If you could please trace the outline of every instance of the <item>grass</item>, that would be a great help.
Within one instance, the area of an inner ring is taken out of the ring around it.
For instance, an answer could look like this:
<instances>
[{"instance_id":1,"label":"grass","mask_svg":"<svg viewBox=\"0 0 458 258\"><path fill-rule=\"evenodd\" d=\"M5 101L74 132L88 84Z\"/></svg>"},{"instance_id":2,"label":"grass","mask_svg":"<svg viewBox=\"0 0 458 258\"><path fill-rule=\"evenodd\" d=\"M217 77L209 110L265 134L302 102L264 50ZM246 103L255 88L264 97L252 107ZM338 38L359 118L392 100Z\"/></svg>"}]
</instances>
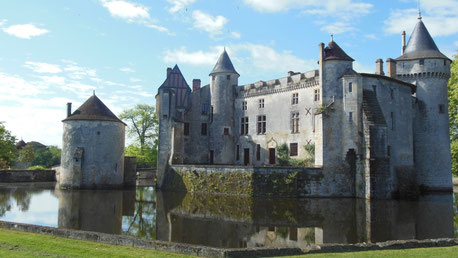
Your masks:
<instances>
[{"instance_id":1,"label":"grass","mask_svg":"<svg viewBox=\"0 0 458 258\"><path fill-rule=\"evenodd\" d=\"M407 249L397 250L391 250L369 251L356 252L336 253L310 254L297 256L289 256L287 257L297 258L302 257L307 258L330 257L369 257L373 258L378 257L458 257L458 246L453 246L449 247L445 247L423 248Z\"/></svg>"},{"instance_id":2,"label":"grass","mask_svg":"<svg viewBox=\"0 0 458 258\"><path fill-rule=\"evenodd\" d=\"M39 256L56 257L163 257L167 258L184 257L193 257L191 256L141 249L123 246L117 246L77 240L56 237L45 235L0 229L0 257L35 257ZM297 256L289 256L294 258L303 257L309 258L322 257L458 257L458 246L450 247L424 248L413 249L393 250L335 253L312 254Z\"/></svg>"},{"instance_id":3,"label":"grass","mask_svg":"<svg viewBox=\"0 0 458 258\"><path fill-rule=\"evenodd\" d=\"M54 257L162 257L166 258L193 257L191 256L169 253L123 246L117 246L77 240L56 237L45 235L0 229L0 257L35 257L39 256Z\"/></svg>"}]
</instances>

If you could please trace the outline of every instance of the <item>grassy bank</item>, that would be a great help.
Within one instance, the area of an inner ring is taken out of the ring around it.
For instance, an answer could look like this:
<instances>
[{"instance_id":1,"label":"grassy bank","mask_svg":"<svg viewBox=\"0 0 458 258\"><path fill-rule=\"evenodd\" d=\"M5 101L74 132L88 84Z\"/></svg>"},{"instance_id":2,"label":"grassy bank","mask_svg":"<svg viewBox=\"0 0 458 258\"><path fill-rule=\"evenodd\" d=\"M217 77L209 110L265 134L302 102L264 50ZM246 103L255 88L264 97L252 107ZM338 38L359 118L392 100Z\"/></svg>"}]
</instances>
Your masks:
<instances>
[{"instance_id":1,"label":"grassy bank","mask_svg":"<svg viewBox=\"0 0 458 258\"><path fill-rule=\"evenodd\" d=\"M189 257L193 256L189 256L162 252L151 250L140 249L129 247L104 244L56 237L51 236L0 229L0 257L35 257L39 256L54 257L164 257L168 258Z\"/></svg>"},{"instance_id":2,"label":"grassy bank","mask_svg":"<svg viewBox=\"0 0 458 258\"><path fill-rule=\"evenodd\" d=\"M123 246L117 246L77 240L56 237L31 233L20 232L0 229L0 257L35 257L39 256L56 257L165 257L169 258L182 257L193 257L191 256L135 248ZM312 254L299 256L290 256L295 258L300 257L312 258L317 257L457 257L458 251L458 245L451 247L425 248L398 250L390 250L359 252L337 253Z\"/></svg>"},{"instance_id":3,"label":"grassy bank","mask_svg":"<svg viewBox=\"0 0 458 258\"><path fill-rule=\"evenodd\" d=\"M378 257L458 257L458 246L453 246L451 247L446 247L424 248L409 249L397 250L392 250L370 251L357 252L339 253L330 253L316 254L312 254L297 256L288 256L294 258L307 258L330 257L367 257L375 258Z\"/></svg>"}]
</instances>

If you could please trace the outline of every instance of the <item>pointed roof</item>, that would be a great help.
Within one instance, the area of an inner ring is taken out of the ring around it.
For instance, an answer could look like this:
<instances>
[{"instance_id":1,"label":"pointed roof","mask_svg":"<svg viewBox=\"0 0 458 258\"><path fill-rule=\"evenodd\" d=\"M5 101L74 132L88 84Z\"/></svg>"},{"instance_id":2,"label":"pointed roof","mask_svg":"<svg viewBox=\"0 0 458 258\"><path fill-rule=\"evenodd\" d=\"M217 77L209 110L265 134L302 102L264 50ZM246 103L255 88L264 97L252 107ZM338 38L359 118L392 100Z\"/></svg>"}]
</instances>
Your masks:
<instances>
[{"instance_id":1,"label":"pointed roof","mask_svg":"<svg viewBox=\"0 0 458 258\"><path fill-rule=\"evenodd\" d=\"M16 147L17 149L21 149L27 145L22 139L17 143L16 142Z\"/></svg>"},{"instance_id":2,"label":"pointed roof","mask_svg":"<svg viewBox=\"0 0 458 258\"><path fill-rule=\"evenodd\" d=\"M395 60L403 60L424 59L433 58L446 59L451 60L440 52L434 41L422 21L420 16L416 25L411 35L407 45L402 56L399 57Z\"/></svg>"},{"instance_id":3,"label":"pointed roof","mask_svg":"<svg viewBox=\"0 0 458 258\"><path fill-rule=\"evenodd\" d=\"M347 55L340 47L335 41L331 40L328 44L328 46L323 50L325 51L324 56L324 60L339 60L354 61L354 59Z\"/></svg>"},{"instance_id":4,"label":"pointed roof","mask_svg":"<svg viewBox=\"0 0 458 258\"><path fill-rule=\"evenodd\" d=\"M174 89L176 98L175 101L177 109L178 108L188 109L190 106L190 100L191 90L179 68L176 64L173 69L168 74L166 79L163 83L159 88L159 90L168 88L170 89Z\"/></svg>"},{"instance_id":5,"label":"pointed roof","mask_svg":"<svg viewBox=\"0 0 458 258\"><path fill-rule=\"evenodd\" d=\"M116 115L112 113L104 103L94 94L67 118L62 121L77 120L88 120L107 121L111 121L118 122L126 124L120 120Z\"/></svg>"},{"instance_id":6,"label":"pointed roof","mask_svg":"<svg viewBox=\"0 0 458 258\"><path fill-rule=\"evenodd\" d=\"M223 53L220 56L211 73L210 74L210 75L218 73L235 73L239 75L236 71L225 49L224 49Z\"/></svg>"}]
</instances>

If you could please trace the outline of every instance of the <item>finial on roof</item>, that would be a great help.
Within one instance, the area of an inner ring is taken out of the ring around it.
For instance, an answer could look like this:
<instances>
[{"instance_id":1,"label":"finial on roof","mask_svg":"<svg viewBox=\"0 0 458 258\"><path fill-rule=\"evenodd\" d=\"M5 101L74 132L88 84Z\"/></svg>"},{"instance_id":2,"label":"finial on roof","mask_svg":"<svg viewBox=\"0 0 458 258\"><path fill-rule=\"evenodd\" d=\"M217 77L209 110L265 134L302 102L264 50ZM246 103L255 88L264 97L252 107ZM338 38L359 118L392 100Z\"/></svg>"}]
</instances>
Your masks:
<instances>
[{"instance_id":1,"label":"finial on roof","mask_svg":"<svg viewBox=\"0 0 458 258\"><path fill-rule=\"evenodd\" d=\"M95 90L93 90L93 96L95 96Z\"/></svg>"},{"instance_id":2,"label":"finial on roof","mask_svg":"<svg viewBox=\"0 0 458 258\"><path fill-rule=\"evenodd\" d=\"M418 0L418 19L422 20L420 19L422 19L421 12L420 4L420 0Z\"/></svg>"},{"instance_id":3,"label":"finial on roof","mask_svg":"<svg viewBox=\"0 0 458 258\"><path fill-rule=\"evenodd\" d=\"M331 42L333 42L333 34L331 34Z\"/></svg>"}]
</instances>

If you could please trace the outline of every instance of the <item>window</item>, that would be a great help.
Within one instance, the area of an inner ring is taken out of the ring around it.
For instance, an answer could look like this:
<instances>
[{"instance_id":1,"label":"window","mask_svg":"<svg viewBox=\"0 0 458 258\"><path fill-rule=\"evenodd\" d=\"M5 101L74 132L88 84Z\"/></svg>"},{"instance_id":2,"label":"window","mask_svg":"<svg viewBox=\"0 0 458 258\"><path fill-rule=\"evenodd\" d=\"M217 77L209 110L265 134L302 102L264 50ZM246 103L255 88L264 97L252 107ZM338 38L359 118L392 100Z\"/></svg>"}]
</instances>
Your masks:
<instances>
[{"instance_id":1,"label":"window","mask_svg":"<svg viewBox=\"0 0 458 258\"><path fill-rule=\"evenodd\" d=\"M292 112L291 115L291 132L294 133L298 133L299 131L299 112Z\"/></svg>"},{"instance_id":2,"label":"window","mask_svg":"<svg viewBox=\"0 0 458 258\"><path fill-rule=\"evenodd\" d=\"M297 156L298 154L298 143L290 143L290 156Z\"/></svg>"},{"instance_id":3,"label":"window","mask_svg":"<svg viewBox=\"0 0 458 258\"><path fill-rule=\"evenodd\" d=\"M202 104L201 114L204 115L208 115L208 109L209 105L207 104Z\"/></svg>"},{"instance_id":4,"label":"window","mask_svg":"<svg viewBox=\"0 0 458 258\"><path fill-rule=\"evenodd\" d=\"M248 117L242 117L241 120L241 129L240 134L243 135L248 135Z\"/></svg>"},{"instance_id":5,"label":"window","mask_svg":"<svg viewBox=\"0 0 458 258\"><path fill-rule=\"evenodd\" d=\"M236 145L236 159L237 161L240 160L240 146L238 145Z\"/></svg>"},{"instance_id":6,"label":"window","mask_svg":"<svg viewBox=\"0 0 458 258\"><path fill-rule=\"evenodd\" d=\"M257 134L265 134L266 132L266 117L265 115L261 115L257 117Z\"/></svg>"},{"instance_id":7,"label":"window","mask_svg":"<svg viewBox=\"0 0 458 258\"><path fill-rule=\"evenodd\" d=\"M372 85L373 91L375 96L376 94L377 96L377 89L376 85Z\"/></svg>"},{"instance_id":8,"label":"window","mask_svg":"<svg viewBox=\"0 0 458 258\"><path fill-rule=\"evenodd\" d=\"M264 99L259 99L259 108L264 108Z\"/></svg>"},{"instance_id":9,"label":"window","mask_svg":"<svg viewBox=\"0 0 458 258\"><path fill-rule=\"evenodd\" d=\"M230 80L231 78L231 76L229 75L227 75L227 80Z\"/></svg>"},{"instance_id":10,"label":"window","mask_svg":"<svg viewBox=\"0 0 458 258\"><path fill-rule=\"evenodd\" d=\"M444 58L443 63L445 67L447 64L447 62Z\"/></svg>"},{"instance_id":11,"label":"window","mask_svg":"<svg viewBox=\"0 0 458 258\"><path fill-rule=\"evenodd\" d=\"M394 100L394 89L390 89L390 94L391 100Z\"/></svg>"},{"instance_id":12,"label":"window","mask_svg":"<svg viewBox=\"0 0 458 258\"><path fill-rule=\"evenodd\" d=\"M299 101L298 94L299 93L293 93L292 98L292 105L298 104L298 99Z\"/></svg>"},{"instance_id":13,"label":"window","mask_svg":"<svg viewBox=\"0 0 458 258\"><path fill-rule=\"evenodd\" d=\"M352 122L353 120L353 112L349 112L349 121Z\"/></svg>"},{"instance_id":14,"label":"window","mask_svg":"<svg viewBox=\"0 0 458 258\"><path fill-rule=\"evenodd\" d=\"M259 144L257 144L256 147L256 158L258 161L261 159L260 155L261 157L260 151L261 153L261 148Z\"/></svg>"},{"instance_id":15,"label":"window","mask_svg":"<svg viewBox=\"0 0 458 258\"><path fill-rule=\"evenodd\" d=\"M352 82L350 82L349 85L348 91L351 92L352 92Z\"/></svg>"},{"instance_id":16,"label":"window","mask_svg":"<svg viewBox=\"0 0 458 258\"><path fill-rule=\"evenodd\" d=\"M184 123L184 135L187 136L189 135L189 130L190 132L189 128L190 130L189 123Z\"/></svg>"},{"instance_id":17,"label":"window","mask_svg":"<svg viewBox=\"0 0 458 258\"><path fill-rule=\"evenodd\" d=\"M445 111L444 104L439 104L439 113L445 113Z\"/></svg>"},{"instance_id":18,"label":"window","mask_svg":"<svg viewBox=\"0 0 458 258\"><path fill-rule=\"evenodd\" d=\"M225 135L229 135L229 128L224 128L224 130L223 134Z\"/></svg>"},{"instance_id":19,"label":"window","mask_svg":"<svg viewBox=\"0 0 458 258\"><path fill-rule=\"evenodd\" d=\"M207 123L202 123L201 126L201 135L206 136L207 134Z\"/></svg>"},{"instance_id":20,"label":"window","mask_svg":"<svg viewBox=\"0 0 458 258\"><path fill-rule=\"evenodd\" d=\"M394 130L395 123L394 120L394 114L392 111L390 115L391 117L391 129Z\"/></svg>"},{"instance_id":21,"label":"window","mask_svg":"<svg viewBox=\"0 0 458 258\"><path fill-rule=\"evenodd\" d=\"M211 106L210 122L212 123L213 121L213 106Z\"/></svg>"},{"instance_id":22,"label":"window","mask_svg":"<svg viewBox=\"0 0 458 258\"><path fill-rule=\"evenodd\" d=\"M387 156L390 157L391 155L391 147L389 144L387 147Z\"/></svg>"},{"instance_id":23,"label":"window","mask_svg":"<svg viewBox=\"0 0 458 258\"><path fill-rule=\"evenodd\" d=\"M243 101L242 104L242 110L247 110L247 101Z\"/></svg>"},{"instance_id":24,"label":"window","mask_svg":"<svg viewBox=\"0 0 458 258\"><path fill-rule=\"evenodd\" d=\"M419 62L419 63L422 67L424 64L424 59L420 59Z\"/></svg>"},{"instance_id":25,"label":"window","mask_svg":"<svg viewBox=\"0 0 458 258\"><path fill-rule=\"evenodd\" d=\"M216 76L212 75L212 81L216 80L215 79L215 77Z\"/></svg>"},{"instance_id":26,"label":"window","mask_svg":"<svg viewBox=\"0 0 458 258\"><path fill-rule=\"evenodd\" d=\"M320 99L320 90L319 89L315 89L314 92L314 101L319 101Z\"/></svg>"}]
</instances>

